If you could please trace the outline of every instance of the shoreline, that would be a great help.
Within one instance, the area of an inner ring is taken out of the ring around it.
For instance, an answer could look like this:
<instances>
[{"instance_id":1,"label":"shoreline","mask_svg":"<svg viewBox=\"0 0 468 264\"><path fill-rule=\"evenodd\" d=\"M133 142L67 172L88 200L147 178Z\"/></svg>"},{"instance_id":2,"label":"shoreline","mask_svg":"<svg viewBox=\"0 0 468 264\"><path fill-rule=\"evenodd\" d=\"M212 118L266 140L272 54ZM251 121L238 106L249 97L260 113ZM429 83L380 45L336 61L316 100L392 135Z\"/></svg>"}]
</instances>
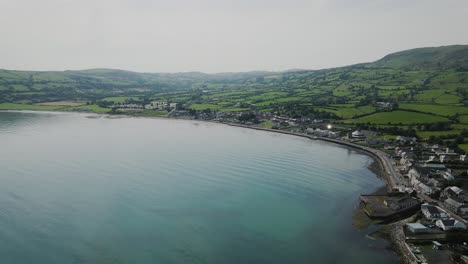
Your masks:
<instances>
[{"instance_id":1,"label":"shoreline","mask_svg":"<svg viewBox=\"0 0 468 264\"><path fill-rule=\"evenodd\" d=\"M305 134L272 129L244 125L240 124L219 122L217 121L177 118L162 116L149 116L127 115L115 115L107 113L91 113L77 111L43 110L0 110L0 112L17 112L22 113L33 112L52 113L64 113L88 115L102 116L110 118L140 118L157 119L178 120L185 121L204 122L212 124L217 124L268 132L276 133L300 137L315 141L317 140L342 146L366 155L372 159L372 161L367 168L385 183L382 187L375 191L387 189L388 190L393 188L391 178L388 172L387 163L389 161L384 160L382 154L379 155L379 150L374 149L352 143L334 139L321 137L317 137ZM399 248L399 240L389 232L388 233L384 230L389 229L396 230L395 226L403 220L390 224L383 224L380 231L381 232L388 236L381 239L387 240L391 246L391 250L396 254L398 263L410 263L405 260L406 257ZM361 210L358 206L354 211ZM370 225L379 225L377 222ZM354 212L352 217L354 218Z\"/></svg>"}]
</instances>

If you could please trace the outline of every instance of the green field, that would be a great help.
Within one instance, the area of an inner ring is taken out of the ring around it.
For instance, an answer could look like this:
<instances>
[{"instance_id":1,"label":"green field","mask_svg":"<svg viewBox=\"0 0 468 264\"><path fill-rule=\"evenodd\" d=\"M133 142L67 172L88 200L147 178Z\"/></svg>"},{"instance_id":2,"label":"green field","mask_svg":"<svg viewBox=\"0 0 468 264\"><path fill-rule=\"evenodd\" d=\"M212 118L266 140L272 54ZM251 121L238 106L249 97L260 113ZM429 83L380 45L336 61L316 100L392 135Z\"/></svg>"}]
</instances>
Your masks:
<instances>
[{"instance_id":1,"label":"green field","mask_svg":"<svg viewBox=\"0 0 468 264\"><path fill-rule=\"evenodd\" d=\"M123 103L131 99L136 100L140 99L137 97L107 97L101 100L106 101L111 101L115 103Z\"/></svg>"},{"instance_id":2,"label":"green field","mask_svg":"<svg viewBox=\"0 0 468 264\"><path fill-rule=\"evenodd\" d=\"M374 114L369 115L361 118L355 119L350 119L345 121L345 123L353 123L358 124L362 123L379 124L390 124L395 125L404 124L420 124L438 122L444 122L449 121L447 118L426 114L412 112L400 111L395 111L391 112L382 112Z\"/></svg>"},{"instance_id":3,"label":"green field","mask_svg":"<svg viewBox=\"0 0 468 264\"><path fill-rule=\"evenodd\" d=\"M74 107L69 107L63 108L63 110L70 111L86 112L103 113L107 113L111 111L111 109L109 108L104 108L97 105L84 105L80 106Z\"/></svg>"},{"instance_id":4,"label":"green field","mask_svg":"<svg viewBox=\"0 0 468 264\"><path fill-rule=\"evenodd\" d=\"M467 124L468 126L468 115L461 115L463 116L459 116L459 119L460 123L465 124Z\"/></svg>"},{"instance_id":5,"label":"green field","mask_svg":"<svg viewBox=\"0 0 468 264\"><path fill-rule=\"evenodd\" d=\"M62 106L52 106L38 105L26 104L6 103L0 103L0 110L55 110L60 109L65 107Z\"/></svg>"},{"instance_id":6,"label":"green field","mask_svg":"<svg viewBox=\"0 0 468 264\"><path fill-rule=\"evenodd\" d=\"M338 107L334 106L336 107L316 107L315 109L322 111L324 111L333 113L340 118L347 119L349 119L358 116L369 114L376 112L376 108L372 106L351 107Z\"/></svg>"},{"instance_id":7,"label":"green field","mask_svg":"<svg viewBox=\"0 0 468 264\"><path fill-rule=\"evenodd\" d=\"M204 110L209 109L213 110L217 110L221 107L219 105L211 104L194 104L190 106L191 109L196 110Z\"/></svg>"},{"instance_id":8,"label":"green field","mask_svg":"<svg viewBox=\"0 0 468 264\"><path fill-rule=\"evenodd\" d=\"M407 110L413 110L426 113L430 113L435 115L446 116L453 116L457 114L468 114L468 108L466 107L458 106L446 105L424 104L419 104L401 103L399 106L400 109Z\"/></svg>"}]
</instances>

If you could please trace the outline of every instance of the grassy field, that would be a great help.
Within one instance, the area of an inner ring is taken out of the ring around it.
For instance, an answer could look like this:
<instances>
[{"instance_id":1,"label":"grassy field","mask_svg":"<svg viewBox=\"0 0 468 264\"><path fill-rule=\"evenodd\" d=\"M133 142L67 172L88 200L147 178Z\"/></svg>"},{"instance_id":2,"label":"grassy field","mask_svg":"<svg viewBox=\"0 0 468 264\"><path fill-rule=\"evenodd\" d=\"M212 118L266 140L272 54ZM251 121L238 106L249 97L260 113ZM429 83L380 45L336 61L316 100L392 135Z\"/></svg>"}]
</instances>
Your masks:
<instances>
[{"instance_id":1,"label":"grassy field","mask_svg":"<svg viewBox=\"0 0 468 264\"><path fill-rule=\"evenodd\" d=\"M418 131L417 134L420 137L424 139L427 139L432 136L437 136L435 137L444 136L451 136L456 137L461 131L462 130L458 130L454 129L455 130L439 131Z\"/></svg>"},{"instance_id":2,"label":"grassy field","mask_svg":"<svg viewBox=\"0 0 468 264\"><path fill-rule=\"evenodd\" d=\"M461 115L463 116L459 116L459 119L460 123L464 124L468 124L468 115Z\"/></svg>"},{"instance_id":3,"label":"grassy field","mask_svg":"<svg viewBox=\"0 0 468 264\"><path fill-rule=\"evenodd\" d=\"M446 116L453 116L457 114L468 114L468 109L467 107L448 105L425 104L419 104L401 103L399 106L400 109L407 110L413 110L422 112L426 113L430 113L435 115Z\"/></svg>"},{"instance_id":4,"label":"grassy field","mask_svg":"<svg viewBox=\"0 0 468 264\"><path fill-rule=\"evenodd\" d=\"M271 129L273 126L273 122L271 121L266 121L262 123L262 127L265 128Z\"/></svg>"},{"instance_id":5,"label":"grassy field","mask_svg":"<svg viewBox=\"0 0 468 264\"><path fill-rule=\"evenodd\" d=\"M0 103L0 110L57 110L63 108L63 106L40 105L26 104L6 103Z\"/></svg>"},{"instance_id":6,"label":"grassy field","mask_svg":"<svg viewBox=\"0 0 468 264\"><path fill-rule=\"evenodd\" d=\"M368 114L374 113L376 110L376 108L372 106L350 107L338 107L334 106L336 107L316 107L315 109L317 110L334 113L337 116L344 119L348 119L363 115Z\"/></svg>"},{"instance_id":7,"label":"grassy field","mask_svg":"<svg viewBox=\"0 0 468 264\"><path fill-rule=\"evenodd\" d=\"M83 102L79 102L61 101L56 101L54 102L45 102L36 104L36 105L47 106L60 106L64 107L71 106L80 106L86 104Z\"/></svg>"},{"instance_id":8,"label":"grassy field","mask_svg":"<svg viewBox=\"0 0 468 264\"><path fill-rule=\"evenodd\" d=\"M395 125L404 124L421 124L428 123L450 121L446 118L427 114L403 111L394 111L392 112L382 112L369 115L361 118L355 119L350 119L343 122L348 123L353 123L358 124L362 123L379 124L390 124Z\"/></svg>"},{"instance_id":9,"label":"grassy field","mask_svg":"<svg viewBox=\"0 0 468 264\"><path fill-rule=\"evenodd\" d=\"M140 112L141 115L151 117L149 116L158 117L165 117L169 114L168 113L167 111L162 111L146 110L142 110L144 111Z\"/></svg>"},{"instance_id":10,"label":"grassy field","mask_svg":"<svg viewBox=\"0 0 468 264\"><path fill-rule=\"evenodd\" d=\"M115 103L123 103L131 99L136 100L140 99L137 97L107 97L101 100L104 101L109 101L109 102L111 101Z\"/></svg>"},{"instance_id":11,"label":"grassy field","mask_svg":"<svg viewBox=\"0 0 468 264\"><path fill-rule=\"evenodd\" d=\"M111 109L109 108L104 108L97 105L81 105L83 106L71 107L64 108L61 110L70 111L86 112L103 113L107 113L111 111Z\"/></svg>"},{"instance_id":12,"label":"grassy field","mask_svg":"<svg viewBox=\"0 0 468 264\"><path fill-rule=\"evenodd\" d=\"M191 109L198 110L204 110L206 109L217 110L221 107L219 105L213 104L194 104L190 106Z\"/></svg>"},{"instance_id":13,"label":"grassy field","mask_svg":"<svg viewBox=\"0 0 468 264\"><path fill-rule=\"evenodd\" d=\"M468 153L468 144L459 144L458 147L462 149L464 151Z\"/></svg>"}]
</instances>

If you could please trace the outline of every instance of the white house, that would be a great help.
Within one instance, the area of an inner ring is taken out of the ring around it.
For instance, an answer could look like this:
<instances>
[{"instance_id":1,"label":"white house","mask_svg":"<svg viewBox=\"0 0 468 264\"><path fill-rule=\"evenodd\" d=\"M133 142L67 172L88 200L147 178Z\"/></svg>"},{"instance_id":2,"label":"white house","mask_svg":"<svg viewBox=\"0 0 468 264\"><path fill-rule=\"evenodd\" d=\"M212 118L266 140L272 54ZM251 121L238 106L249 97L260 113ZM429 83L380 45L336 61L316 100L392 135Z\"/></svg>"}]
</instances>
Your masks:
<instances>
[{"instance_id":1,"label":"white house","mask_svg":"<svg viewBox=\"0 0 468 264\"><path fill-rule=\"evenodd\" d=\"M420 173L415 169L413 168L408 171L408 176L410 179L413 178L419 179L420 177Z\"/></svg>"},{"instance_id":2,"label":"white house","mask_svg":"<svg viewBox=\"0 0 468 264\"><path fill-rule=\"evenodd\" d=\"M360 130L355 130L357 131L352 132L352 138L361 139L365 138L364 132L363 134Z\"/></svg>"},{"instance_id":3,"label":"white house","mask_svg":"<svg viewBox=\"0 0 468 264\"><path fill-rule=\"evenodd\" d=\"M460 161L467 162L468 160L468 155L460 155Z\"/></svg>"},{"instance_id":4,"label":"white house","mask_svg":"<svg viewBox=\"0 0 468 264\"><path fill-rule=\"evenodd\" d=\"M451 171L448 170L444 172L443 171L442 176L443 178L448 181L451 181L455 179L453 175L452 176Z\"/></svg>"}]
</instances>

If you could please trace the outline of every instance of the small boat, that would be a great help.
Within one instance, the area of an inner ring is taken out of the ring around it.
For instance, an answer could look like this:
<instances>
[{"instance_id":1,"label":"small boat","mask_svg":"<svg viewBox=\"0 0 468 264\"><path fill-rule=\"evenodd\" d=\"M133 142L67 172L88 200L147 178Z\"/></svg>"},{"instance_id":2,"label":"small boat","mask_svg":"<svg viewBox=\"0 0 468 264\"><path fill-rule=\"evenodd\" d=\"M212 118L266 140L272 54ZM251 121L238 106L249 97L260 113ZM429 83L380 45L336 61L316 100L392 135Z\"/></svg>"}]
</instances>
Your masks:
<instances>
[{"instance_id":1,"label":"small boat","mask_svg":"<svg viewBox=\"0 0 468 264\"><path fill-rule=\"evenodd\" d=\"M313 139L316 140L319 138L316 136L314 136Z\"/></svg>"}]
</instances>

